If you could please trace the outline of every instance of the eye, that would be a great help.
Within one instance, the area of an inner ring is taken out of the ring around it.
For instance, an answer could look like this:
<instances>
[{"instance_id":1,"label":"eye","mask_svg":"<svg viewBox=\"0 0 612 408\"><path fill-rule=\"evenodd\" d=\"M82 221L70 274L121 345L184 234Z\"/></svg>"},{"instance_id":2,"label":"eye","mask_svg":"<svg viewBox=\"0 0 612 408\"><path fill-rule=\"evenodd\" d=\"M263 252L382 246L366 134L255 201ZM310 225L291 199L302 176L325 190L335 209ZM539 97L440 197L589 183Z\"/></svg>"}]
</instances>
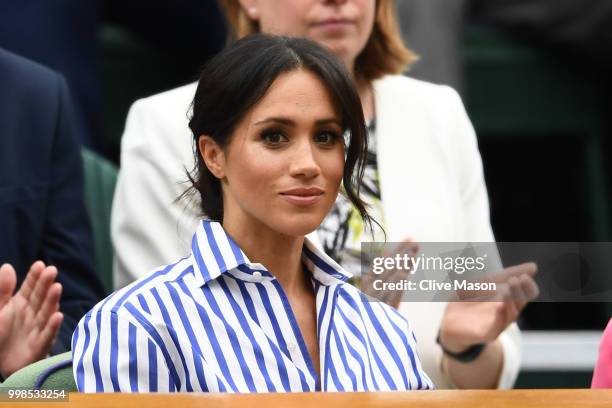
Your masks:
<instances>
[{"instance_id":1,"label":"eye","mask_svg":"<svg viewBox=\"0 0 612 408\"><path fill-rule=\"evenodd\" d=\"M276 146L288 141L288 138L284 135L282 131L274 129L266 130L262 132L261 136L261 140L267 145L272 146Z\"/></svg>"},{"instance_id":2,"label":"eye","mask_svg":"<svg viewBox=\"0 0 612 408\"><path fill-rule=\"evenodd\" d=\"M323 132L318 132L314 137L315 142L319 144L328 145L332 145L338 140L339 136L336 132L330 131L321 131Z\"/></svg>"}]
</instances>

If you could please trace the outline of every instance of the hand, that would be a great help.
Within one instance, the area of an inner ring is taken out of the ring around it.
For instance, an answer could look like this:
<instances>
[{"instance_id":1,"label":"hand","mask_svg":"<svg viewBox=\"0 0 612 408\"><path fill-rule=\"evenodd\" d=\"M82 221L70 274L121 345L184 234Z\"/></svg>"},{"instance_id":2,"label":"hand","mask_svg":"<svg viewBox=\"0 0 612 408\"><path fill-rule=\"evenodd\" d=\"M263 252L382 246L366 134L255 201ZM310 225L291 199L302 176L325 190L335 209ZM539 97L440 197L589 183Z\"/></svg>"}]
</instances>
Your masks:
<instances>
[{"instance_id":1,"label":"hand","mask_svg":"<svg viewBox=\"0 0 612 408\"><path fill-rule=\"evenodd\" d=\"M410 277L410 272L412 269L412 264L411 262L408 269L403 269L385 270L384 275L378 275L370 271L362 277L360 287L363 293L379 300L397 309L402 299L404 291L398 290L375 290L373 286L375 280L384 278L384 282L393 283L399 282ZM410 238L407 238L391 251L382 254L382 257L389 258L393 258L398 254L402 256L405 254L411 259L415 257L418 252L419 248L418 244Z\"/></svg>"},{"instance_id":2,"label":"hand","mask_svg":"<svg viewBox=\"0 0 612 408\"><path fill-rule=\"evenodd\" d=\"M24 366L44 358L48 354L64 316L58 310L62 287L60 283L54 283L58 270L52 266L46 267L42 261L37 261L31 267L25 279L18 292L13 296L16 284L16 272L11 265L5 264L0 267L0 374L5 378Z\"/></svg>"},{"instance_id":3,"label":"hand","mask_svg":"<svg viewBox=\"0 0 612 408\"><path fill-rule=\"evenodd\" d=\"M440 342L444 348L452 352L461 352L475 344L491 342L497 338L511 323L515 321L528 302L536 298L539 294L539 289L533 278L537 270L537 265L533 263L525 263L507 268L502 271L491 276L487 281L497 283L497 289L489 299L483 298L479 302L469 301L450 302L447 306L440 328Z\"/></svg>"}]
</instances>

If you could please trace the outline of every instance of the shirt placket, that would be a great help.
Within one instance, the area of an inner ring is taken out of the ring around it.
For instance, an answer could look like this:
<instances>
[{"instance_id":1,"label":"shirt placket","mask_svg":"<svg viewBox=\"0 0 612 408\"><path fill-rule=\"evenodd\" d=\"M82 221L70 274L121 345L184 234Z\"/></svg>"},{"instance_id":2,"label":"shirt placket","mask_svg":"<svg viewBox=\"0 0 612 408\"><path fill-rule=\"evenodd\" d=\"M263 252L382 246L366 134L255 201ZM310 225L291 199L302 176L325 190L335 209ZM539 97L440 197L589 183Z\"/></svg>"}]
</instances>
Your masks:
<instances>
[{"instance_id":1,"label":"shirt placket","mask_svg":"<svg viewBox=\"0 0 612 408\"><path fill-rule=\"evenodd\" d=\"M320 370L319 391L326 391L329 389L330 375L330 365L333 364L330 353L330 343L333 327L333 318L336 307L339 285L331 285L327 286L315 282L317 303L317 334L319 345Z\"/></svg>"},{"instance_id":2,"label":"shirt placket","mask_svg":"<svg viewBox=\"0 0 612 408\"><path fill-rule=\"evenodd\" d=\"M285 315L290 326L283 334L286 345L286 353L298 368L303 372L308 374L310 381L309 387L306 391L315 391L320 389L320 381L316 372L310 355L296 318L288 299L278 281L275 279L269 282L275 287L279 300L282 304Z\"/></svg>"},{"instance_id":3,"label":"shirt placket","mask_svg":"<svg viewBox=\"0 0 612 408\"><path fill-rule=\"evenodd\" d=\"M313 391L319 389L319 380L295 316L288 299L278 280L265 270L257 270L249 269L252 278L251 283L257 286L269 316L274 316L278 325L278 329L274 329L274 323L272 323L272 332L263 327L262 328L269 338L276 339L276 343L281 352L292 362L301 373L301 387L303 391ZM265 304L265 297L268 298L269 304Z\"/></svg>"}]
</instances>

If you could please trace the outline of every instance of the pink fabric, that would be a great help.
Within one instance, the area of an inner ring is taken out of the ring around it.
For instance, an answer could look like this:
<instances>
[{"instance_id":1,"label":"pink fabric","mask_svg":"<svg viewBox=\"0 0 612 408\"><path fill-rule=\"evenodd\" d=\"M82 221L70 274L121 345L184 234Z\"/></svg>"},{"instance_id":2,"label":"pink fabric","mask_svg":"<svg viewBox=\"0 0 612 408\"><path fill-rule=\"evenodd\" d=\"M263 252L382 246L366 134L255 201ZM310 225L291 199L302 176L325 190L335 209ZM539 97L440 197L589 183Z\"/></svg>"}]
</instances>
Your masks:
<instances>
[{"instance_id":1,"label":"pink fabric","mask_svg":"<svg viewBox=\"0 0 612 408\"><path fill-rule=\"evenodd\" d=\"M612 388L612 318L608 324L601 338L599 349L599 355L593 375L591 387L594 388Z\"/></svg>"}]
</instances>

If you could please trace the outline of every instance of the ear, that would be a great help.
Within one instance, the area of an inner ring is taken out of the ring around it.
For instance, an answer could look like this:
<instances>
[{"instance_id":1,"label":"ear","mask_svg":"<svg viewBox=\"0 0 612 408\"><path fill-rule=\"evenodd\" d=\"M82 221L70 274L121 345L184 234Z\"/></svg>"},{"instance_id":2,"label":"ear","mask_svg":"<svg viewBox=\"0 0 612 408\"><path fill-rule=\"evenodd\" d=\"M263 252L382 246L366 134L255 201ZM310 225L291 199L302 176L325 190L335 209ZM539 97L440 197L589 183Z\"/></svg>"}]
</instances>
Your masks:
<instances>
[{"instance_id":1,"label":"ear","mask_svg":"<svg viewBox=\"0 0 612 408\"><path fill-rule=\"evenodd\" d=\"M225 177L225 154L222 148L209 136L205 135L201 135L198 140L198 145L200 154L206 166L215 177L222 179Z\"/></svg>"},{"instance_id":2,"label":"ear","mask_svg":"<svg viewBox=\"0 0 612 408\"><path fill-rule=\"evenodd\" d=\"M239 0L239 2L248 17L252 20L258 20L259 18L259 11L258 7L257 0Z\"/></svg>"}]
</instances>

